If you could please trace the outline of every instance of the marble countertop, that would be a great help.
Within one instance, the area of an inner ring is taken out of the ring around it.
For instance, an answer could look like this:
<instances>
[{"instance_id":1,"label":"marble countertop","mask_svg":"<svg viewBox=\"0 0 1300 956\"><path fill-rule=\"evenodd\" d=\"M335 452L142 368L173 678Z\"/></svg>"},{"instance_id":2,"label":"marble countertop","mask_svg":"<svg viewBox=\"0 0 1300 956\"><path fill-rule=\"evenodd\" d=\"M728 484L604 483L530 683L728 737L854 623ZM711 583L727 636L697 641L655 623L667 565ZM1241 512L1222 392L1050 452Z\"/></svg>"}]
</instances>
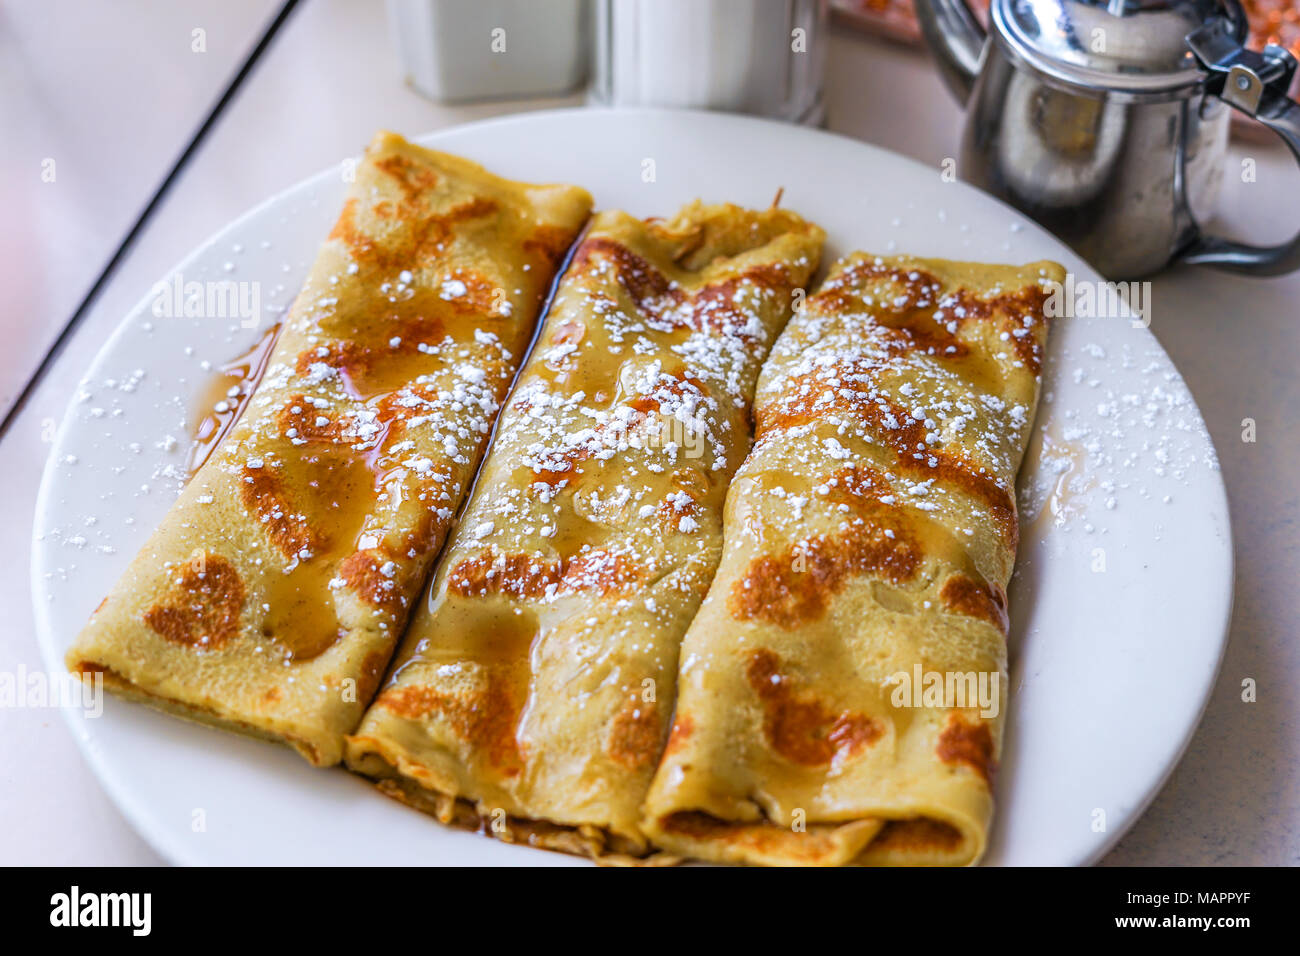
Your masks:
<instances>
[{"instance_id":1,"label":"marble countertop","mask_svg":"<svg viewBox=\"0 0 1300 956\"><path fill-rule=\"evenodd\" d=\"M1203 269L1177 268L1154 279L1154 332L1185 377L1215 441L1230 499L1237 558L1235 606L1230 641L1216 690L1184 759L1147 812L1104 860L1104 864L1300 864L1300 701L1291 691L1300 675L1297 613L1288 595L1300 574L1300 442L1291 430L1300 418L1300 274L1263 281ZM110 6L83 0L54 0L40 5L7 5L0 13L0 197L9 213L0 225L0 272L6 292L0 360L0 403L7 406L98 275L278 6L269 0L123 0ZM503 113L580 104L581 96L451 107L427 101L404 85L391 47L382 4L309 0L293 16L172 186L95 301L79 330L0 445L0 547L17 557L11 574L0 575L0 671L41 669L31 618L28 558L34 500L51 437L74 384L123 314L188 250L265 197L357 151L380 126L415 134ZM161 862L107 800L56 711L0 707L0 855L3 864L149 864ZM832 37L828 84L828 127L937 166L956 152L962 116L921 52L838 31ZM1300 172L1276 145L1233 141L1227 168L1254 159L1255 181L1227 175L1214 228L1257 241L1284 239L1300 221ZM1255 702L1241 700L1246 677L1258 684ZM1246 417L1256 422L1257 441L1241 440Z\"/></svg>"}]
</instances>

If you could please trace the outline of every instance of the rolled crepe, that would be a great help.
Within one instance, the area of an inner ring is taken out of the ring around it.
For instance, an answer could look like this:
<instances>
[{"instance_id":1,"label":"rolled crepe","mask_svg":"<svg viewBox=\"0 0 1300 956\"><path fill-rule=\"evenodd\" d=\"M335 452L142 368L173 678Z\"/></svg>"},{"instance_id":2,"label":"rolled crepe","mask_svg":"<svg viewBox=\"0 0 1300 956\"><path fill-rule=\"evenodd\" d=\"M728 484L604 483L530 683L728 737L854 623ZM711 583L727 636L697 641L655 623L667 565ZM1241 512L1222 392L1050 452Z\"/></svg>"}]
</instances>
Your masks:
<instances>
[{"instance_id":1,"label":"rolled crepe","mask_svg":"<svg viewBox=\"0 0 1300 956\"><path fill-rule=\"evenodd\" d=\"M673 701L678 645L713 575L721 546L721 514L727 483L750 445L749 406L760 363L791 312L792 299L817 268L823 232L791 212L693 204L667 222L642 222L618 211L598 214L562 279L532 355L517 382L470 500L441 560L426 604L416 612L389 682L348 744L348 766L381 779L381 789L445 820L479 826L502 838L607 858L648 851L638 825L641 805L665 738Z\"/></svg>"},{"instance_id":2,"label":"rolled crepe","mask_svg":"<svg viewBox=\"0 0 1300 956\"><path fill-rule=\"evenodd\" d=\"M232 432L192 479L75 642L66 660L77 673L102 672L109 689L180 715L290 744L317 765L335 764L374 690L479 460L494 418L526 348L554 272L591 210L588 193L572 186L534 186L504 180L465 160L415 147L394 134L380 133L368 148L338 219L282 327L263 379Z\"/></svg>"},{"instance_id":3,"label":"rolled crepe","mask_svg":"<svg viewBox=\"0 0 1300 956\"><path fill-rule=\"evenodd\" d=\"M781 336L762 372L755 400L756 442L727 495L724 553L708 595L685 637L671 737L647 798L645 826L656 845L690 858L765 864L966 864L980 858L992 812L991 784L999 756L1006 694L1006 594L1018 538L1014 483L1033 420L1046 333L1045 282L1064 277L1053 262L1017 268L855 254L841 260Z\"/></svg>"}]
</instances>

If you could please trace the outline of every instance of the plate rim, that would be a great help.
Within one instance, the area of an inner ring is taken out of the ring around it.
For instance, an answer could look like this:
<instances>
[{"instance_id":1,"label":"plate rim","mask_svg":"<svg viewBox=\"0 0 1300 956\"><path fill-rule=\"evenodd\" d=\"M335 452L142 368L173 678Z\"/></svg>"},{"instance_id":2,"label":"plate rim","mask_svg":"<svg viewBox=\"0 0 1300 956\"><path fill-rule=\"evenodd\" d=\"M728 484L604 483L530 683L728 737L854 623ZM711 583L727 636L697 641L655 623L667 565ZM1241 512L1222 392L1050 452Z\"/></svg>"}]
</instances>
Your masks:
<instances>
[{"instance_id":1,"label":"plate rim","mask_svg":"<svg viewBox=\"0 0 1300 956\"><path fill-rule=\"evenodd\" d=\"M1198 691L1200 704L1159 773L1117 827L1110 829L1086 856L1057 865L1091 866L1099 862L1140 819L1164 788L1199 730L1225 660L1235 602L1235 546L1229 501L1221 467L1214 468L1215 513L1222 517L1221 550L1226 562L1222 618L1218 627L1217 656ZM837 131L785 123L756 116L694 109L578 107L515 112L443 127L408 138L414 143L438 150L440 139L487 128L547 122L571 117L610 114L703 121L772 128L826 138L928 172L931 168L921 160ZM156 825L146 805L137 801L127 779L89 735L80 709L59 707L78 749L98 782L141 839L168 862L180 865L212 865L209 861L191 853L187 844L174 842L166 826ZM77 402L74 394L69 399L44 464L35 503L30 550L30 582L36 637L43 663L50 674L66 670L47 610L48 601L44 586L51 497L54 493L56 467L73 424ZM77 382L93 375L131 328L133 319L149 307L157 283L179 273L266 209L311 192L330 177L347 156L278 190L231 219L178 259L122 317L95 353ZM955 184L1002 208L1102 278L1101 273L1063 241L1016 208L962 179ZM1145 327L1146 344L1159 350L1190 399L1206 446L1218 462L1218 454L1195 395L1157 337ZM1042 411L1040 405L1034 420L1037 429Z\"/></svg>"}]
</instances>

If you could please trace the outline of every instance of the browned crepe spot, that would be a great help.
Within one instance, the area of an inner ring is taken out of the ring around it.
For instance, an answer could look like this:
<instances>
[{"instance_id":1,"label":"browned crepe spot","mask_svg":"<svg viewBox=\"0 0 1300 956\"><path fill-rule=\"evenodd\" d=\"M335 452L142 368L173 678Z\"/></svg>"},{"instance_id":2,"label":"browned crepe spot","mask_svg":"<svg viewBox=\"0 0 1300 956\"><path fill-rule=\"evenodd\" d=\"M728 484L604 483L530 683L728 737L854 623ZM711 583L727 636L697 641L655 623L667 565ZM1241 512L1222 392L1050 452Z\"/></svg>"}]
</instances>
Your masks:
<instances>
[{"instance_id":1,"label":"browned crepe spot","mask_svg":"<svg viewBox=\"0 0 1300 956\"><path fill-rule=\"evenodd\" d=\"M324 414L307 400L302 394L291 396L276 413L276 423L281 434L307 441L324 441L334 443L338 442L341 430L340 423ZM319 418L327 418L325 425L318 424Z\"/></svg>"},{"instance_id":2,"label":"browned crepe spot","mask_svg":"<svg viewBox=\"0 0 1300 956\"><path fill-rule=\"evenodd\" d=\"M899 852L913 852L954 851L964 840L960 830L947 823L927 818L906 819L887 822L870 845L871 849Z\"/></svg>"},{"instance_id":3,"label":"browned crepe spot","mask_svg":"<svg viewBox=\"0 0 1300 956\"><path fill-rule=\"evenodd\" d=\"M387 576L380 570L390 560L375 548L352 553L340 565L338 574L346 586L371 606L397 614L407 603L396 572Z\"/></svg>"},{"instance_id":4,"label":"browned crepe spot","mask_svg":"<svg viewBox=\"0 0 1300 956\"><path fill-rule=\"evenodd\" d=\"M672 485L680 490L684 491L696 502L707 494L713 483L709 474L698 469L686 467L676 469L671 473L670 478Z\"/></svg>"},{"instance_id":5,"label":"browned crepe spot","mask_svg":"<svg viewBox=\"0 0 1300 956\"><path fill-rule=\"evenodd\" d=\"M362 661L357 680L357 702L364 704L370 700L378 686L390 656L389 649L371 651Z\"/></svg>"},{"instance_id":6,"label":"browned crepe spot","mask_svg":"<svg viewBox=\"0 0 1300 956\"><path fill-rule=\"evenodd\" d=\"M770 650L761 649L751 653L746 672L747 681L762 703L764 711L764 732L773 750L790 761L808 766L828 765L840 753L851 755L880 738L885 732L880 722L866 715L846 710L838 713L825 707L811 691L798 692L794 689L790 678L780 673L780 658Z\"/></svg>"},{"instance_id":7,"label":"browned crepe spot","mask_svg":"<svg viewBox=\"0 0 1300 956\"><path fill-rule=\"evenodd\" d=\"M415 557L425 554L433 547L436 541L440 546L449 521L440 517L432 511L426 511L420 515L412 527L402 537L403 547L408 557ZM426 483L433 484L433 479L429 479Z\"/></svg>"},{"instance_id":8,"label":"browned crepe spot","mask_svg":"<svg viewBox=\"0 0 1300 956\"><path fill-rule=\"evenodd\" d=\"M401 391L387 395L378 401L375 406L378 422L385 424L403 424L410 419L431 413L443 407L435 391L429 385L415 383L404 387ZM390 431L387 437L393 437L396 431Z\"/></svg>"},{"instance_id":9,"label":"browned crepe spot","mask_svg":"<svg viewBox=\"0 0 1300 956\"><path fill-rule=\"evenodd\" d=\"M505 292L477 271L461 269L447 277L458 279L466 286L463 295L444 298L440 286L409 291L395 301L377 300L380 305L359 321L351 314L345 322L335 313L324 313L319 320L321 328L336 340L299 352L295 362L295 372L306 377L318 365L339 371L351 396L363 399L402 388L428 369L430 360L422 350L442 344L447 338L467 342L484 321L498 318L498 300L505 298ZM491 380L500 376L500 361L488 360L484 368Z\"/></svg>"},{"instance_id":10,"label":"browned crepe spot","mask_svg":"<svg viewBox=\"0 0 1300 956\"><path fill-rule=\"evenodd\" d=\"M497 317L506 298L505 290L479 271L467 269L456 269L447 278L460 281L465 287L465 293L439 300L455 312L485 317Z\"/></svg>"},{"instance_id":11,"label":"browned crepe spot","mask_svg":"<svg viewBox=\"0 0 1300 956\"><path fill-rule=\"evenodd\" d=\"M954 574L945 581L940 592L940 597L947 609L954 612L986 620L1005 635L1009 625L1005 593L995 585L978 582L964 575Z\"/></svg>"},{"instance_id":12,"label":"browned crepe spot","mask_svg":"<svg viewBox=\"0 0 1300 956\"><path fill-rule=\"evenodd\" d=\"M682 749L687 743L695 728L694 721L690 714L678 713L674 720L664 752L665 757Z\"/></svg>"},{"instance_id":13,"label":"browned crepe spot","mask_svg":"<svg viewBox=\"0 0 1300 956\"><path fill-rule=\"evenodd\" d=\"M578 554L568 561L562 580L563 590L580 593L596 593L602 595L627 592L641 579L641 571L637 562L622 554L615 554L603 549L592 549Z\"/></svg>"},{"instance_id":14,"label":"browned crepe spot","mask_svg":"<svg viewBox=\"0 0 1300 956\"><path fill-rule=\"evenodd\" d=\"M546 224L541 224L523 242L523 249L538 256L549 264L557 264L570 247L572 234L569 230L559 228Z\"/></svg>"},{"instance_id":15,"label":"browned crepe spot","mask_svg":"<svg viewBox=\"0 0 1300 956\"><path fill-rule=\"evenodd\" d=\"M655 518L660 528L669 533L680 531L680 524L683 518L694 519L703 512L693 496L691 501L683 506L679 501L670 500L666 498L660 502L655 511Z\"/></svg>"},{"instance_id":16,"label":"browned crepe spot","mask_svg":"<svg viewBox=\"0 0 1300 956\"><path fill-rule=\"evenodd\" d=\"M1000 313L1010 319L1012 328L1028 328L1024 323L1027 318L1030 323L1042 320L1047 293L1043 288L1030 286L1012 293L1005 293L991 298L981 299L964 289L957 292L958 304L956 308L964 310L966 321L981 320ZM1036 378L1040 373L1043 355L1043 346L1035 335L1009 335L1008 340L1019 358Z\"/></svg>"},{"instance_id":17,"label":"browned crepe spot","mask_svg":"<svg viewBox=\"0 0 1300 956\"><path fill-rule=\"evenodd\" d=\"M557 589L572 593L591 593L603 595L626 592L641 579L641 570L626 555L614 554L603 549L590 549L566 559L550 560L523 553L503 554L489 549L473 558L464 559L454 565L448 575L448 591L462 597L504 593L516 598L537 598Z\"/></svg>"},{"instance_id":18,"label":"browned crepe spot","mask_svg":"<svg viewBox=\"0 0 1300 956\"><path fill-rule=\"evenodd\" d=\"M682 399L687 395L688 391L701 398L708 398L710 391L705 383L696 377L685 375L679 373L672 382L655 385L655 394L639 396L628 403L630 407L642 412L662 410L662 401L658 393L665 392L674 399Z\"/></svg>"},{"instance_id":19,"label":"browned crepe spot","mask_svg":"<svg viewBox=\"0 0 1300 956\"><path fill-rule=\"evenodd\" d=\"M544 596L550 586L557 586L562 574L558 562L542 560L533 555L519 553L504 555L489 550L473 558L463 559L451 568L448 577L448 591L459 596L486 596L493 593L504 593L516 598Z\"/></svg>"},{"instance_id":20,"label":"browned crepe spot","mask_svg":"<svg viewBox=\"0 0 1300 956\"><path fill-rule=\"evenodd\" d=\"M1042 347L1035 336L1023 334L1023 330L1042 320L1047 291L1036 285L983 298L966 289L958 289L944 296L940 279L921 269L897 268L868 259L859 260L829 280L817 294L809 299L809 306L827 313L859 311L865 294L872 293L873 309L885 347L895 354L919 351L939 358L960 359L969 356L972 349L959 335L970 324L997 318L1000 331L1022 330L1022 335L1008 335L1008 342L1031 373L1038 376L1042 361ZM896 295L879 288L883 284L897 286Z\"/></svg>"},{"instance_id":21,"label":"browned crepe spot","mask_svg":"<svg viewBox=\"0 0 1300 956\"><path fill-rule=\"evenodd\" d=\"M611 727L608 745L608 754L613 760L629 770L634 770L654 763L659 754L661 738L661 727L655 704L642 701L639 694L633 694L623 708L615 715Z\"/></svg>"},{"instance_id":22,"label":"browned crepe spot","mask_svg":"<svg viewBox=\"0 0 1300 956\"><path fill-rule=\"evenodd\" d=\"M385 234L382 241L356 224L358 200L354 197L347 200L328 238L343 242L348 248L351 258L360 265L382 271L395 271L414 268L439 257L455 235L455 227L464 222L488 216L498 210L496 201L482 197L474 197L440 214L432 214L421 204L404 202L393 212L389 206L380 217L396 219L401 223L401 228Z\"/></svg>"},{"instance_id":23,"label":"browned crepe spot","mask_svg":"<svg viewBox=\"0 0 1300 956\"><path fill-rule=\"evenodd\" d=\"M435 172L429 167L416 162L407 156L400 154L395 154L375 161L376 168L393 178L402 190L408 203L415 203L438 183L438 178Z\"/></svg>"},{"instance_id":24,"label":"browned crepe spot","mask_svg":"<svg viewBox=\"0 0 1300 956\"><path fill-rule=\"evenodd\" d=\"M295 558L301 551L316 552L322 544L322 538L310 525L305 514L298 512L278 471L266 465L259 468L241 467L240 497L245 507L265 528L273 544L288 558Z\"/></svg>"},{"instance_id":25,"label":"browned crepe spot","mask_svg":"<svg viewBox=\"0 0 1300 956\"><path fill-rule=\"evenodd\" d=\"M994 756L994 743L988 724L984 722L969 724L957 713L952 713L939 737L935 753L943 762L964 764L977 773L990 785L997 766Z\"/></svg>"},{"instance_id":26,"label":"browned crepe spot","mask_svg":"<svg viewBox=\"0 0 1300 956\"><path fill-rule=\"evenodd\" d=\"M830 599L853 575L876 574L898 585L916 577L924 556L920 543L902 524L883 517L863 519L863 525L838 535L813 537L791 546L779 557L764 555L752 561L743 576L732 585L728 598L728 610L738 620L759 619L792 629L825 613Z\"/></svg>"},{"instance_id":27,"label":"browned crepe spot","mask_svg":"<svg viewBox=\"0 0 1300 956\"><path fill-rule=\"evenodd\" d=\"M523 761L516 735L516 728L521 708L509 684L498 675L490 672L485 690L461 697L422 685L391 687L380 694L374 704L404 718L414 720L435 716L443 720L455 734L484 754L489 764L505 776L515 776L521 771Z\"/></svg>"},{"instance_id":28,"label":"browned crepe spot","mask_svg":"<svg viewBox=\"0 0 1300 956\"><path fill-rule=\"evenodd\" d=\"M900 472L919 476L922 480L937 479L981 501L988 509L1001 534L1014 550L1018 537L1018 523L1014 497L996 475L969 461L962 454L927 447L925 440L927 429L924 423L913 418L910 412L880 396L852 390L846 395L841 388L833 388L816 373L792 378L784 395L756 409L759 442L773 440L777 431L823 420L828 412L834 410L854 419L896 454L895 468ZM846 381L860 375L872 375L875 370L866 363L848 360L835 368L838 376Z\"/></svg>"},{"instance_id":29,"label":"browned crepe spot","mask_svg":"<svg viewBox=\"0 0 1300 956\"><path fill-rule=\"evenodd\" d=\"M205 553L201 562L191 562L184 565L171 603L155 605L144 613L145 623L167 641L197 649L218 650L238 635L246 588L237 570L227 559L215 554Z\"/></svg>"},{"instance_id":30,"label":"browned crepe spot","mask_svg":"<svg viewBox=\"0 0 1300 956\"><path fill-rule=\"evenodd\" d=\"M789 272L782 263L767 263L751 267L734 276L708 284L690 294L668 278L652 264L616 240L601 236L592 236L582 241L575 252L570 270L576 276L584 272L598 274L604 266L592 262L599 259L614 264L617 282L632 299L638 310L656 321L678 328L715 331L726 334L745 336L750 312L735 303L738 288L746 284L765 289L789 292L794 288Z\"/></svg>"},{"instance_id":31,"label":"browned crepe spot","mask_svg":"<svg viewBox=\"0 0 1300 956\"><path fill-rule=\"evenodd\" d=\"M556 326L555 332L550 336L549 342L554 345L570 345L577 346L584 338L587 330L584 322L577 318L566 320ZM547 364L554 368L553 363L549 362Z\"/></svg>"},{"instance_id":32,"label":"browned crepe spot","mask_svg":"<svg viewBox=\"0 0 1300 956\"><path fill-rule=\"evenodd\" d=\"M533 483L545 484L554 488L559 488L575 475L576 466L571 462L564 466L562 470L533 470L531 479Z\"/></svg>"}]
</instances>

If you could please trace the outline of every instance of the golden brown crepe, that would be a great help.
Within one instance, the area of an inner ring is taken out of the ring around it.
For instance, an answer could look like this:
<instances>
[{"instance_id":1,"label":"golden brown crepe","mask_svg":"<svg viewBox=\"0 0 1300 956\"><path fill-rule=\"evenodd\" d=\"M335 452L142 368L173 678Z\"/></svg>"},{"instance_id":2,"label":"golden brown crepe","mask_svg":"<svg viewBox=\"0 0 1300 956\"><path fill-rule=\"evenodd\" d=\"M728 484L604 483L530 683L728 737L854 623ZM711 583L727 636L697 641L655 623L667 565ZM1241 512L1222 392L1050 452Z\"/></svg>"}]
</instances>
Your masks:
<instances>
[{"instance_id":1,"label":"golden brown crepe","mask_svg":"<svg viewBox=\"0 0 1300 956\"><path fill-rule=\"evenodd\" d=\"M721 515L726 486L750 444L749 405L761 361L790 314L792 299L817 268L823 232L791 212L693 204L667 222L641 222L620 211L598 214L561 281L534 352L520 375L462 519L439 565L426 606L417 610L392 677L349 742L348 764L379 779L385 791L450 821L478 825L506 839L599 856L643 854L649 848L638 826L642 801L666 735L674 694L678 645L711 579L721 549Z\"/></svg>"},{"instance_id":2,"label":"golden brown crepe","mask_svg":"<svg viewBox=\"0 0 1300 956\"><path fill-rule=\"evenodd\" d=\"M103 672L108 688L184 716L291 744L315 765L335 764L380 679L433 557L437 553L484 448L491 425L525 350L554 272L590 212L590 196L579 187L527 185L504 180L465 160L415 147L393 134L380 133L368 148L338 220L283 325L263 380L225 442L195 474L154 534L92 617L66 658L74 672Z\"/></svg>"},{"instance_id":3,"label":"golden brown crepe","mask_svg":"<svg viewBox=\"0 0 1300 956\"><path fill-rule=\"evenodd\" d=\"M727 493L724 553L708 595L685 637L672 735L647 798L644 824L654 843L673 853L707 860L771 864L966 864L980 858L992 812L991 782L999 757L1006 686L1006 595L1018 538L1014 483L1033 419L1047 326L1044 281L1064 278L1060 266L1045 262L1018 268L854 253L840 262L779 339L761 375L755 399L756 443Z\"/></svg>"}]
</instances>

